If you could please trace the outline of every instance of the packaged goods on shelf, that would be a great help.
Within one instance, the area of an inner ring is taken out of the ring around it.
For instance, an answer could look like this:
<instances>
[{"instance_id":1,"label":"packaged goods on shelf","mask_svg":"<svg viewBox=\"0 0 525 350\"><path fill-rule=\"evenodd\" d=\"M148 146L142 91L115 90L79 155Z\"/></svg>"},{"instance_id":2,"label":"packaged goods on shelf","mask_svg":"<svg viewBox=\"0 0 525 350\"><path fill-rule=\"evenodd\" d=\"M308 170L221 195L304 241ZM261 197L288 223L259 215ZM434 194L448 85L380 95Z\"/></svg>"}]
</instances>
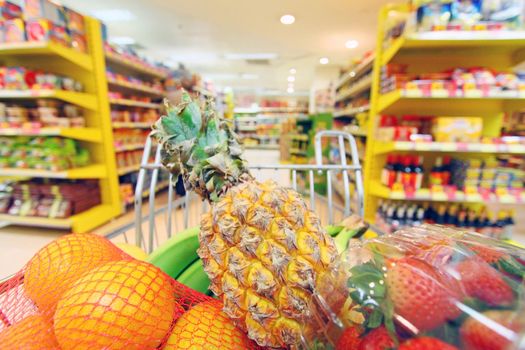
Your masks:
<instances>
[{"instance_id":1,"label":"packaged goods on shelf","mask_svg":"<svg viewBox=\"0 0 525 350\"><path fill-rule=\"evenodd\" d=\"M76 106L68 104L64 104L51 100L36 100L36 107L24 107L13 104L0 103L0 127L5 128L21 128L34 130L45 127L73 128L78 127L84 127L86 123L81 109Z\"/></svg>"},{"instance_id":2,"label":"packaged goods on shelf","mask_svg":"<svg viewBox=\"0 0 525 350\"><path fill-rule=\"evenodd\" d=\"M117 61L125 65L138 67L153 73L159 77L163 77L167 76L169 71L167 67L161 64L154 62L150 61L144 57L139 56L132 48L114 45L110 45L105 39L105 47L106 57L110 59L110 61Z\"/></svg>"},{"instance_id":3,"label":"packaged goods on shelf","mask_svg":"<svg viewBox=\"0 0 525 350\"><path fill-rule=\"evenodd\" d=\"M101 203L101 199L100 190L97 181L85 180L81 181L51 180L32 180L12 183L5 183L0 186L0 213L15 216L52 218L61 219L80 213Z\"/></svg>"},{"instance_id":4,"label":"packaged goods on shelf","mask_svg":"<svg viewBox=\"0 0 525 350\"><path fill-rule=\"evenodd\" d=\"M406 227L418 226L425 223L432 224L439 224L479 233L499 239L510 238L515 222L514 216L515 216L514 210L509 210L503 209L497 210L493 210L481 205L450 204L442 203L437 204L425 202L417 203L408 203L397 201L381 201L378 207L375 224L385 233L392 233L399 229Z\"/></svg>"},{"instance_id":5,"label":"packaged goods on shelf","mask_svg":"<svg viewBox=\"0 0 525 350\"><path fill-rule=\"evenodd\" d=\"M485 97L496 96L519 97L525 96L525 77L522 73L504 72L497 72L488 68L481 67L461 68L452 69L439 73L411 74L407 72L409 66L402 64L391 64L382 67L381 75L382 77L381 84L381 92L384 93L395 90L399 90L412 96L431 97Z\"/></svg>"},{"instance_id":6,"label":"packaged goods on shelf","mask_svg":"<svg viewBox=\"0 0 525 350\"><path fill-rule=\"evenodd\" d=\"M83 91L83 87L81 83L69 77L56 74L43 72L39 70L24 68L26 67L0 67L0 90L59 90L79 92Z\"/></svg>"},{"instance_id":7,"label":"packaged goods on shelf","mask_svg":"<svg viewBox=\"0 0 525 350\"><path fill-rule=\"evenodd\" d=\"M2 1L0 4L0 12L3 23L1 30L0 41L6 43L39 42L51 42L59 44L66 47L70 47L83 53L87 52L87 42L85 28L84 17L80 14L66 7L60 6L53 2L45 0L25 0L23 8L9 1Z\"/></svg>"},{"instance_id":8,"label":"packaged goods on shelf","mask_svg":"<svg viewBox=\"0 0 525 350\"><path fill-rule=\"evenodd\" d=\"M119 176L133 171L138 171L140 164L143 152L142 150L134 150L136 151L131 151L119 152L116 154L117 164L118 171L120 172ZM123 171L129 169L129 171Z\"/></svg>"},{"instance_id":9,"label":"packaged goods on shelf","mask_svg":"<svg viewBox=\"0 0 525 350\"><path fill-rule=\"evenodd\" d=\"M59 171L84 166L89 163L89 152L80 146L77 141L71 139L55 137L0 137L0 168L36 169L54 171Z\"/></svg>"},{"instance_id":10,"label":"packaged goods on shelf","mask_svg":"<svg viewBox=\"0 0 525 350\"><path fill-rule=\"evenodd\" d=\"M159 117L158 111L154 109L138 108L128 108L124 110L112 110L111 113L112 123L144 123L153 124Z\"/></svg>"},{"instance_id":11,"label":"packaged goods on shelf","mask_svg":"<svg viewBox=\"0 0 525 350\"><path fill-rule=\"evenodd\" d=\"M113 91L109 91L109 98L111 99L120 100L118 99L126 100L135 101L139 102L152 103L152 99L146 96L141 96L125 94L120 92Z\"/></svg>"},{"instance_id":12,"label":"packaged goods on shelf","mask_svg":"<svg viewBox=\"0 0 525 350\"><path fill-rule=\"evenodd\" d=\"M117 151L121 151L133 149L143 149L147 138L150 132L146 129L127 129L116 129L114 132L114 144Z\"/></svg>"},{"instance_id":13,"label":"packaged goods on shelf","mask_svg":"<svg viewBox=\"0 0 525 350\"><path fill-rule=\"evenodd\" d=\"M163 86L161 82L156 79L151 82L129 75L120 74L112 71L108 69L107 72L107 77L110 83L115 82L121 82L129 84L133 84L134 87L138 89L148 89L159 94L163 94Z\"/></svg>"}]
</instances>

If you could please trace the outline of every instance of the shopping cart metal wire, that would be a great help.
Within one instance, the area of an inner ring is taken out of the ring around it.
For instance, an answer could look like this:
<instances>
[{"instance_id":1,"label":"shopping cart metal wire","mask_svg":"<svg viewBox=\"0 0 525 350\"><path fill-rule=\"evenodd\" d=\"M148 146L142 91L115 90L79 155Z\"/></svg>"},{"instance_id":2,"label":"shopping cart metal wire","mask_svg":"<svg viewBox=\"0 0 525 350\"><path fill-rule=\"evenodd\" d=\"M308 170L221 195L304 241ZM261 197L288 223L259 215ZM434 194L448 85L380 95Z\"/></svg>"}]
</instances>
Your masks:
<instances>
[{"instance_id":1,"label":"shopping cart metal wire","mask_svg":"<svg viewBox=\"0 0 525 350\"><path fill-rule=\"evenodd\" d=\"M323 224L332 224L341 220L354 212L363 217L363 196L362 169L359 161L356 142L353 136L347 133L327 130L318 132L315 137L315 164L250 164L249 168L257 180L275 176L281 185L289 185L309 199L311 209L319 215ZM179 232L189 227L198 225L200 216L208 207L207 202L202 202L196 194L187 192L184 196L176 197L174 185L178 180L170 174L167 198L159 196L156 192L160 173L166 171L160 162L160 147L157 147L150 134L146 141L135 191L135 213L134 230L129 225L111 233L108 237L113 238L124 234L124 239L141 247L150 254L160 243L159 232L163 232L165 238L169 239L174 232ZM323 157L323 143L327 141L336 143L336 149L339 154L340 164L328 164ZM334 181L342 181L343 192L334 196ZM148 201L144 203L144 190L146 190ZM134 231L134 238L128 236ZM355 184L352 191L351 183ZM350 173L355 174L351 179ZM347 162L347 155L351 157Z\"/></svg>"}]
</instances>

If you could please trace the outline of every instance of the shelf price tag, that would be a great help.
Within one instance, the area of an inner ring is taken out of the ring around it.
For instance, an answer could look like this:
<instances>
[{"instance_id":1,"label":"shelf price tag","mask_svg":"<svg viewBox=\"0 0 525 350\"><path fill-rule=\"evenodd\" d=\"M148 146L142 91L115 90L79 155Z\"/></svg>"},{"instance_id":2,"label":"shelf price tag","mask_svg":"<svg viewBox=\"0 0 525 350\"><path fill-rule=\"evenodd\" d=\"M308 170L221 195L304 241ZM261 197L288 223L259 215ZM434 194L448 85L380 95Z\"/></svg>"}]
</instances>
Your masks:
<instances>
[{"instance_id":1,"label":"shelf price tag","mask_svg":"<svg viewBox=\"0 0 525 350\"><path fill-rule=\"evenodd\" d=\"M398 182L394 183L391 190L390 197L394 199L404 199L406 198L404 188L402 184Z\"/></svg>"},{"instance_id":2,"label":"shelf price tag","mask_svg":"<svg viewBox=\"0 0 525 350\"><path fill-rule=\"evenodd\" d=\"M443 186L439 185L435 185L431 187L431 196L432 200L439 201L446 201L448 198L447 193L445 193Z\"/></svg>"},{"instance_id":3,"label":"shelf price tag","mask_svg":"<svg viewBox=\"0 0 525 350\"><path fill-rule=\"evenodd\" d=\"M481 197L483 201L487 201L486 202L491 200L491 194L492 194L490 190L483 188L481 188L478 190Z\"/></svg>"},{"instance_id":4,"label":"shelf price tag","mask_svg":"<svg viewBox=\"0 0 525 350\"><path fill-rule=\"evenodd\" d=\"M449 93L445 88L443 82L432 82L431 85L431 96L437 98L444 98L449 97L450 94Z\"/></svg>"},{"instance_id":5,"label":"shelf price tag","mask_svg":"<svg viewBox=\"0 0 525 350\"><path fill-rule=\"evenodd\" d=\"M464 84L463 89L464 97L473 98L479 98L483 96L483 94L482 90L478 89L475 83L473 83L469 82Z\"/></svg>"},{"instance_id":6,"label":"shelf price tag","mask_svg":"<svg viewBox=\"0 0 525 350\"><path fill-rule=\"evenodd\" d=\"M431 142L414 142L413 145L414 145L412 149L414 150L425 151L429 151L433 150L433 143Z\"/></svg>"},{"instance_id":7,"label":"shelf price tag","mask_svg":"<svg viewBox=\"0 0 525 350\"><path fill-rule=\"evenodd\" d=\"M440 150L447 152L452 152L457 150L457 148L456 143L449 142L446 142L435 145L437 146L439 145L439 151ZM436 147L434 148L438 148L438 147Z\"/></svg>"},{"instance_id":8,"label":"shelf price tag","mask_svg":"<svg viewBox=\"0 0 525 350\"><path fill-rule=\"evenodd\" d=\"M444 188L446 195L447 193L448 200L453 201L457 200L456 199L457 190L455 186L447 186Z\"/></svg>"},{"instance_id":9,"label":"shelf price tag","mask_svg":"<svg viewBox=\"0 0 525 350\"><path fill-rule=\"evenodd\" d=\"M456 145L457 151L463 152L468 151L468 147L469 148L467 143L462 142L458 142Z\"/></svg>"},{"instance_id":10,"label":"shelf price tag","mask_svg":"<svg viewBox=\"0 0 525 350\"><path fill-rule=\"evenodd\" d=\"M465 200L471 202L481 202L482 200L482 198L477 187L468 185L470 186L468 186L465 187Z\"/></svg>"}]
</instances>

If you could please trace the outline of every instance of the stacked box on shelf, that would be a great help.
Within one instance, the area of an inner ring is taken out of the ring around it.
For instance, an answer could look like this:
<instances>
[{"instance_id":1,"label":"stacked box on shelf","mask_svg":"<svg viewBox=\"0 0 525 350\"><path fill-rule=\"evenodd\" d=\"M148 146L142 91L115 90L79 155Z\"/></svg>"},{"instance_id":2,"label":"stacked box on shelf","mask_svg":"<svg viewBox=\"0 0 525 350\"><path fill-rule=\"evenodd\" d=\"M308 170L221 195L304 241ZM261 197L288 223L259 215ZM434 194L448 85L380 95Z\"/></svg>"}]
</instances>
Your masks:
<instances>
[{"instance_id":1,"label":"stacked box on shelf","mask_svg":"<svg viewBox=\"0 0 525 350\"><path fill-rule=\"evenodd\" d=\"M393 17L401 20L396 24L380 31L374 66L371 106L371 115L374 119L368 129L374 137L367 140L368 149L365 172L369 174L365 179L365 217L374 222L380 197L405 201L445 201L477 203L521 203L524 198L522 190L523 180L512 182L514 175L523 173L514 165L499 165L500 173L491 166L484 167L508 154L525 156L524 139L500 136L504 112L522 109L525 105L523 90L525 81L521 75L513 72L511 68L525 58L517 54L525 49L525 34L522 23L512 25L502 16L497 23L480 12L475 27L457 18L440 17L447 23L429 26L425 19L431 19L431 12L412 12L413 7L402 5L395 7L385 7L380 13L380 27L384 29ZM436 171L449 166L453 171L450 182L438 183ZM462 153L450 165L441 165L435 154ZM414 186L412 181L403 182L399 179L411 179L416 167L424 172L422 185ZM386 183L384 174L401 173L397 179ZM414 152L431 153L423 158ZM476 167L465 166L477 163L484 166ZM393 12L400 16L391 17ZM450 4L441 3L444 8ZM409 153L391 153L400 151Z\"/></svg>"}]
</instances>

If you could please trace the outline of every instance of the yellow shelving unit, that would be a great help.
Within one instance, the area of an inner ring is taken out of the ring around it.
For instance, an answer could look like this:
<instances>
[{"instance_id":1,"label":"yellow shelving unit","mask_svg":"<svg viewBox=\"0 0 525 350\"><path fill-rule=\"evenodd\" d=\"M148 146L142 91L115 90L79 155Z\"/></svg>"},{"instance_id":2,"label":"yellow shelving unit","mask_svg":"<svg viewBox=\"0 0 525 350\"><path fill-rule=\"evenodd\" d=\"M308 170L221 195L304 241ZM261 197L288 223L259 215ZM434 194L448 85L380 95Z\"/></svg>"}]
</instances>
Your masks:
<instances>
[{"instance_id":1,"label":"yellow shelving unit","mask_svg":"<svg viewBox=\"0 0 525 350\"><path fill-rule=\"evenodd\" d=\"M433 193L430 189L422 189L409 194L402 190L390 189L380 183L381 170L385 164L387 154L391 152L411 152L456 153L460 154L469 153L484 155L495 154L514 154L525 155L525 148L521 145L513 145L422 142L381 142L375 140L379 116L408 114L458 116L482 116L484 124L482 132L484 136L493 137L499 136L503 119L503 113L525 108L525 95L514 92L506 92L483 97L475 92L461 97L449 97L438 90L429 97L422 97L419 92L397 90L381 95L381 68L388 63L408 64L413 73L436 72L459 66L484 66L500 70L506 70L525 60L525 31L456 31L452 32L442 31L423 33L407 33L385 45L385 36L388 30L389 16L411 11L408 5L387 5L382 8L379 15L379 25L372 79L370 115L367 132L367 149L365 165L365 219L374 223L378 205L378 199L442 201L473 203L498 203L513 204L525 202L521 193L466 193L459 191L449 193L442 191Z\"/></svg>"},{"instance_id":2,"label":"yellow shelving unit","mask_svg":"<svg viewBox=\"0 0 525 350\"><path fill-rule=\"evenodd\" d=\"M0 91L0 100L57 99L83 108L87 126L83 128L1 129L0 135L9 136L35 136L39 135L68 137L81 141L89 151L91 165L59 172L30 169L0 169L0 176L6 177L27 178L94 179L99 179L101 198L101 204L88 210L65 219L57 219L0 215L0 222L22 225L67 229L73 232L87 232L119 215L121 211L116 164L113 148L113 137L110 117L103 47L100 21L85 16L89 55L52 43L38 43L30 42L0 45L0 61L5 65L18 65L69 76L83 84L85 92L76 92L52 90L24 91Z\"/></svg>"}]
</instances>

